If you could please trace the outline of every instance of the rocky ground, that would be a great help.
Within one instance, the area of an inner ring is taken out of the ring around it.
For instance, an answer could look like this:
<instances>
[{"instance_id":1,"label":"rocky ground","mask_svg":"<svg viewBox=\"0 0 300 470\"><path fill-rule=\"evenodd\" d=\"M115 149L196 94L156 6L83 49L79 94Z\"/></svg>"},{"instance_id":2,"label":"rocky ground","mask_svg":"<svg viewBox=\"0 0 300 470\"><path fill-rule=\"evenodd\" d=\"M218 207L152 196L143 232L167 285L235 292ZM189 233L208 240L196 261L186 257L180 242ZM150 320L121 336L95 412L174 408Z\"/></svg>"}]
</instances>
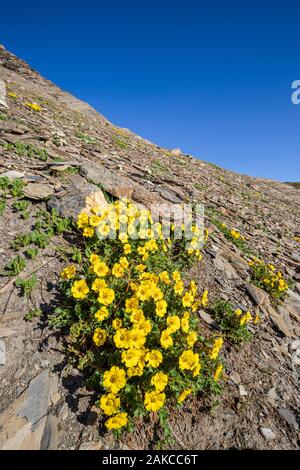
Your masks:
<instances>
[{"instance_id":1,"label":"rocky ground","mask_svg":"<svg viewBox=\"0 0 300 470\"><path fill-rule=\"evenodd\" d=\"M88 105L61 90L2 47L0 47L0 176L19 177L27 183L24 192L29 205L27 219L13 207L13 200L9 199L0 221L0 349L0 449L147 449L157 445L160 436L154 421L140 423L135 431L117 442L98 425L99 409L94 405L95 397L85 388L84 377L66 364L63 341L47 324L47 318L59 300L56 285L63 262L57 251L73 244L74 240L55 235L34 259L28 259L20 277L27 280L33 273L37 276L37 286L29 298L22 297L14 282L16 277L4 275L3 268L17 253L10 245L15 236L33 230L38 210L56 207L63 216L74 217L84 205L86 196L92 192L102 195L101 189L115 196L128 195L135 201L147 205L154 203L199 201L205 205L206 221L210 234L203 261L188 274L209 291L211 299L222 298L260 313L262 320L254 332L254 339L238 349L228 342L224 352L226 371L223 396L216 402L206 395L191 399L179 410L172 413L171 426L174 440L173 449L299 449L300 295L300 191L298 187L269 180L235 174L176 150L164 149L147 141L127 130L115 127ZM293 286L283 304L274 306L268 294L250 284L249 269L245 254L225 238L216 220L240 231L245 237L247 246L262 259L274 264L293 280ZM198 315L205 330L216 328L208 312L200 311ZM41 314L28 321L28 312L41 308ZM37 103L40 110L32 110L31 103ZM35 150L29 152L25 144L31 144Z\"/></svg>"}]
</instances>

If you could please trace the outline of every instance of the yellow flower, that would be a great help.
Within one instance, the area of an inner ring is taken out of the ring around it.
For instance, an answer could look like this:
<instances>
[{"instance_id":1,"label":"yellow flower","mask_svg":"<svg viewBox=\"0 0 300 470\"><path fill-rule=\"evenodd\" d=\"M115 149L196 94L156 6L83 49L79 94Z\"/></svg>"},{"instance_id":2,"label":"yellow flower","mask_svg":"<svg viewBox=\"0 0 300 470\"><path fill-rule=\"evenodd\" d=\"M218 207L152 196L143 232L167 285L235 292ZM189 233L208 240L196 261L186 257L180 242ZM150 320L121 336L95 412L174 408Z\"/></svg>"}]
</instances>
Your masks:
<instances>
[{"instance_id":1,"label":"yellow flower","mask_svg":"<svg viewBox=\"0 0 300 470\"><path fill-rule=\"evenodd\" d=\"M141 246L137 248L137 251L140 256L141 254L141 256L146 254L146 250L144 246Z\"/></svg>"},{"instance_id":2,"label":"yellow flower","mask_svg":"<svg viewBox=\"0 0 300 470\"><path fill-rule=\"evenodd\" d=\"M208 303L208 290L205 290L202 296L201 301L202 305L204 308L207 307Z\"/></svg>"},{"instance_id":3,"label":"yellow flower","mask_svg":"<svg viewBox=\"0 0 300 470\"><path fill-rule=\"evenodd\" d=\"M105 237L110 233L110 229L109 225L105 224L101 224L98 226L98 230L101 236Z\"/></svg>"},{"instance_id":4,"label":"yellow flower","mask_svg":"<svg viewBox=\"0 0 300 470\"><path fill-rule=\"evenodd\" d=\"M220 337L216 339L213 346L210 356L211 359L216 359L219 353L219 352L223 345L223 338Z\"/></svg>"},{"instance_id":5,"label":"yellow flower","mask_svg":"<svg viewBox=\"0 0 300 470\"><path fill-rule=\"evenodd\" d=\"M107 284L105 280L97 278L97 279L94 280L92 286L92 290L98 292L103 289L107 287Z\"/></svg>"},{"instance_id":6,"label":"yellow flower","mask_svg":"<svg viewBox=\"0 0 300 470\"><path fill-rule=\"evenodd\" d=\"M162 317L164 316L167 310L167 302L164 300L158 300L160 301L156 302L156 312L157 316Z\"/></svg>"},{"instance_id":7,"label":"yellow flower","mask_svg":"<svg viewBox=\"0 0 300 470\"><path fill-rule=\"evenodd\" d=\"M125 328L121 328L117 330L114 336L114 341L117 348L123 348L127 349L130 347L130 343L131 337L130 331Z\"/></svg>"},{"instance_id":8,"label":"yellow flower","mask_svg":"<svg viewBox=\"0 0 300 470\"><path fill-rule=\"evenodd\" d=\"M89 238L93 237L94 233L94 229L91 227L85 227L83 231L83 236L87 238Z\"/></svg>"},{"instance_id":9,"label":"yellow flower","mask_svg":"<svg viewBox=\"0 0 300 470\"><path fill-rule=\"evenodd\" d=\"M174 290L175 294L180 295L182 295L184 289L184 285L182 281L178 281L174 286Z\"/></svg>"},{"instance_id":10,"label":"yellow flower","mask_svg":"<svg viewBox=\"0 0 300 470\"><path fill-rule=\"evenodd\" d=\"M162 347L165 349L166 349L172 346L173 344L173 339L171 335L172 331L168 328L164 330L163 330L161 334L160 342Z\"/></svg>"},{"instance_id":11,"label":"yellow flower","mask_svg":"<svg viewBox=\"0 0 300 470\"><path fill-rule=\"evenodd\" d=\"M183 390L178 399L178 403L182 403L192 392L192 389L190 388L188 389Z\"/></svg>"},{"instance_id":12,"label":"yellow flower","mask_svg":"<svg viewBox=\"0 0 300 470\"><path fill-rule=\"evenodd\" d=\"M140 367L138 364L137 366L131 367L127 369L127 374L129 378L131 377L138 376L142 376L144 371L143 367Z\"/></svg>"},{"instance_id":13,"label":"yellow flower","mask_svg":"<svg viewBox=\"0 0 300 470\"><path fill-rule=\"evenodd\" d=\"M118 238L121 242L125 244L126 243L127 245L128 239L128 235L125 233L123 232L119 234Z\"/></svg>"},{"instance_id":14,"label":"yellow flower","mask_svg":"<svg viewBox=\"0 0 300 470\"><path fill-rule=\"evenodd\" d=\"M199 363L192 369L193 375L193 377L195 377L199 375L201 367L200 363Z\"/></svg>"},{"instance_id":15,"label":"yellow flower","mask_svg":"<svg viewBox=\"0 0 300 470\"><path fill-rule=\"evenodd\" d=\"M180 319L177 315L167 316L167 323L169 330L173 333L180 329Z\"/></svg>"},{"instance_id":16,"label":"yellow flower","mask_svg":"<svg viewBox=\"0 0 300 470\"><path fill-rule=\"evenodd\" d=\"M168 381L168 375L162 372L157 372L151 379L151 385L153 385L157 391L163 391L167 385Z\"/></svg>"},{"instance_id":17,"label":"yellow flower","mask_svg":"<svg viewBox=\"0 0 300 470\"><path fill-rule=\"evenodd\" d=\"M141 272L145 271L146 267L146 265L142 264L138 264L136 267L136 269L140 272Z\"/></svg>"},{"instance_id":18,"label":"yellow flower","mask_svg":"<svg viewBox=\"0 0 300 470\"><path fill-rule=\"evenodd\" d=\"M255 317L253 323L256 324L260 321L260 317L258 313L255 315Z\"/></svg>"},{"instance_id":19,"label":"yellow flower","mask_svg":"<svg viewBox=\"0 0 300 470\"><path fill-rule=\"evenodd\" d=\"M74 277L76 273L76 266L73 264L72 264L68 266L61 272L61 278L65 280L66 280L70 279Z\"/></svg>"},{"instance_id":20,"label":"yellow flower","mask_svg":"<svg viewBox=\"0 0 300 470\"><path fill-rule=\"evenodd\" d=\"M40 112L42 108L38 104L34 103L30 103L26 102L25 105L35 111L36 111Z\"/></svg>"},{"instance_id":21,"label":"yellow flower","mask_svg":"<svg viewBox=\"0 0 300 470\"><path fill-rule=\"evenodd\" d=\"M107 335L106 331L100 328L96 328L93 336L93 340L96 345L97 346L101 346L105 343L107 336Z\"/></svg>"},{"instance_id":22,"label":"yellow flower","mask_svg":"<svg viewBox=\"0 0 300 470\"><path fill-rule=\"evenodd\" d=\"M198 289L196 284L194 280L193 279L190 283L189 290L191 291L192 295L194 295L195 296L197 292L197 288Z\"/></svg>"},{"instance_id":23,"label":"yellow flower","mask_svg":"<svg viewBox=\"0 0 300 470\"><path fill-rule=\"evenodd\" d=\"M114 414L118 412L120 405L120 398L113 394L114 393L110 393L106 395L102 395L100 399L100 407L104 412L105 414L109 416Z\"/></svg>"},{"instance_id":24,"label":"yellow flower","mask_svg":"<svg viewBox=\"0 0 300 470\"><path fill-rule=\"evenodd\" d=\"M102 321L106 319L109 315L109 313L106 307L104 306L103 306L95 313L95 317L98 321Z\"/></svg>"},{"instance_id":25,"label":"yellow flower","mask_svg":"<svg viewBox=\"0 0 300 470\"><path fill-rule=\"evenodd\" d=\"M71 292L74 298L79 299L84 299L87 295L89 292L89 288L85 280L78 280L77 282L76 280L71 288Z\"/></svg>"},{"instance_id":26,"label":"yellow flower","mask_svg":"<svg viewBox=\"0 0 300 470\"><path fill-rule=\"evenodd\" d=\"M181 320L181 328L184 333L188 333L189 329L189 317L183 317Z\"/></svg>"},{"instance_id":27,"label":"yellow flower","mask_svg":"<svg viewBox=\"0 0 300 470\"><path fill-rule=\"evenodd\" d=\"M133 323L139 323L145 320L144 314L142 309L135 309L137 310L133 310L130 316L130 321Z\"/></svg>"},{"instance_id":28,"label":"yellow flower","mask_svg":"<svg viewBox=\"0 0 300 470\"><path fill-rule=\"evenodd\" d=\"M246 314L241 317L240 320L240 325L245 325L243 324L247 323L252 320L252 317L250 312L246 312Z\"/></svg>"},{"instance_id":29,"label":"yellow flower","mask_svg":"<svg viewBox=\"0 0 300 470\"><path fill-rule=\"evenodd\" d=\"M156 391L151 391L153 392L146 392L144 401L145 407L147 411L153 411L153 412L157 411L164 405L165 399L165 393L160 393Z\"/></svg>"},{"instance_id":30,"label":"yellow flower","mask_svg":"<svg viewBox=\"0 0 300 470\"><path fill-rule=\"evenodd\" d=\"M94 253L92 254L91 254L89 259L92 265L97 264L99 261L100 263L100 259L99 255L98 255Z\"/></svg>"},{"instance_id":31,"label":"yellow flower","mask_svg":"<svg viewBox=\"0 0 300 470\"><path fill-rule=\"evenodd\" d=\"M109 269L105 262L101 261L99 261L93 264L93 270L97 276L101 277L105 277L108 274L109 270Z\"/></svg>"},{"instance_id":32,"label":"yellow flower","mask_svg":"<svg viewBox=\"0 0 300 470\"><path fill-rule=\"evenodd\" d=\"M82 228L88 225L88 220L89 222L88 215L85 213L83 212L78 215L77 224L78 228Z\"/></svg>"},{"instance_id":33,"label":"yellow flower","mask_svg":"<svg viewBox=\"0 0 300 470\"><path fill-rule=\"evenodd\" d=\"M239 308L238 307L235 311L236 316L240 316L242 314L242 310Z\"/></svg>"},{"instance_id":34,"label":"yellow flower","mask_svg":"<svg viewBox=\"0 0 300 470\"><path fill-rule=\"evenodd\" d=\"M124 362L127 368L128 367L133 367L137 365L141 358L141 351L138 349L131 348L122 352L122 362Z\"/></svg>"},{"instance_id":35,"label":"yellow flower","mask_svg":"<svg viewBox=\"0 0 300 470\"><path fill-rule=\"evenodd\" d=\"M194 331L192 331L192 333L191 331L187 337L187 343L190 348L192 348L195 343L197 340L197 333Z\"/></svg>"},{"instance_id":36,"label":"yellow flower","mask_svg":"<svg viewBox=\"0 0 300 470\"><path fill-rule=\"evenodd\" d=\"M126 255L131 253L132 249L130 244L126 244L123 246L123 250Z\"/></svg>"},{"instance_id":37,"label":"yellow flower","mask_svg":"<svg viewBox=\"0 0 300 470\"><path fill-rule=\"evenodd\" d=\"M161 280L164 284L168 285L171 282L167 271L164 271L159 274L160 281Z\"/></svg>"},{"instance_id":38,"label":"yellow flower","mask_svg":"<svg viewBox=\"0 0 300 470\"><path fill-rule=\"evenodd\" d=\"M172 273L172 277L173 279L176 283L180 281L181 279L181 274L177 271L175 271Z\"/></svg>"},{"instance_id":39,"label":"yellow flower","mask_svg":"<svg viewBox=\"0 0 300 470\"><path fill-rule=\"evenodd\" d=\"M117 318L112 321L112 325L115 330L117 330L121 328L122 328L122 320L119 318Z\"/></svg>"},{"instance_id":40,"label":"yellow flower","mask_svg":"<svg viewBox=\"0 0 300 470\"><path fill-rule=\"evenodd\" d=\"M154 284L153 286L152 297L155 302L161 301L163 298L163 293L160 288L156 287L154 282L152 283Z\"/></svg>"},{"instance_id":41,"label":"yellow flower","mask_svg":"<svg viewBox=\"0 0 300 470\"><path fill-rule=\"evenodd\" d=\"M149 366L153 368L158 368L161 363L163 359L162 353L158 350L156 350L152 349L154 350L149 350L146 355L145 359Z\"/></svg>"},{"instance_id":42,"label":"yellow flower","mask_svg":"<svg viewBox=\"0 0 300 470\"><path fill-rule=\"evenodd\" d=\"M214 374L214 380L217 381L218 381L219 378L222 373L223 369L223 365L221 364L219 364Z\"/></svg>"},{"instance_id":43,"label":"yellow flower","mask_svg":"<svg viewBox=\"0 0 300 470\"><path fill-rule=\"evenodd\" d=\"M191 293L187 292L186 292L182 299L182 303L184 307L190 307L192 304L194 300L194 296Z\"/></svg>"},{"instance_id":44,"label":"yellow flower","mask_svg":"<svg viewBox=\"0 0 300 470\"><path fill-rule=\"evenodd\" d=\"M125 305L125 309L126 313L130 313L139 309L139 304L137 298L133 297L126 299Z\"/></svg>"},{"instance_id":45,"label":"yellow flower","mask_svg":"<svg viewBox=\"0 0 300 470\"><path fill-rule=\"evenodd\" d=\"M143 301L148 300L151 296L152 293L151 290L148 285L144 284L143 284L139 286L136 292L136 296L141 300Z\"/></svg>"},{"instance_id":46,"label":"yellow flower","mask_svg":"<svg viewBox=\"0 0 300 470\"><path fill-rule=\"evenodd\" d=\"M109 305L113 302L115 298L115 294L113 289L109 288L104 288L100 293L98 298L99 302L107 306L108 305Z\"/></svg>"},{"instance_id":47,"label":"yellow flower","mask_svg":"<svg viewBox=\"0 0 300 470\"><path fill-rule=\"evenodd\" d=\"M123 412L121 413L119 413L114 416L110 418L105 422L105 426L110 430L119 429L122 427L126 426L128 422L127 413Z\"/></svg>"},{"instance_id":48,"label":"yellow flower","mask_svg":"<svg viewBox=\"0 0 300 470\"><path fill-rule=\"evenodd\" d=\"M97 227L101 221L101 218L100 217L96 215L92 215L89 220L90 225L93 227Z\"/></svg>"},{"instance_id":49,"label":"yellow flower","mask_svg":"<svg viewBox=\"0 0 300 470\"><path fill-rule=\"evenodd\" d=\"M117 394L121 388L122 389L126 384L126 374L124 370L116 366L113 366L109 371L105 371L103 375L103 384L106 389L110 390L111 393Z\"/></svg>"},{"instance_id":50,"label":"yellow flower","mask_svg":"<svg viewBox=\"0 0 300 470\"><path fill-rule=\"evenodd\" d=\"M115 277L119 278L123 276L124 274L124 270L122 266L120 264L116 263L116 265L115 263L112 269L112 273Z\"/></svg>"},{"instance_id":51,"label":"yellow flower","mask_svg":"<svg viewBox=\"0 0 300 470\"><path fill-rule=\"evenodd\" d=\"M193 302L192 306L191 307L192 311L195 312L197 311L201 303L202 302L198 300L198 301Z\"/></svg>"},{"instance_id":52,"label":"yellow flower","mask_svg":"<svg viewBox=\"0 0 300 470\"><path fill-rule=\"evenodd\" d=\"M18 98L18 95L17 94L12 92L8 92L7 95L12 98L14 99Z\"/></svg>"},{"instance_id":53,"label":"yellow flower","mask_svg":"<svg viewBox=\"0 0 300 470\"><path fill-rule=\"evenodd\" d=\"M130 333L130 347L142 347L145 343L146 342L146 338L143 330L139 329L139 325L135 325L137 326L131 330Z\"/></svg>"},{"instance_id":54,"label":"yellow flower","mask_svg":"<svg viewBox=\"0 0 300 470\"><path fill-rule=\"evenodd\" d=\"M151 332L152 328L151 322L150 320L142 319L144 320L139 321L137 325L140 331L141 330L144 335L146 335Z\"/></svg>"},{"instance_id":55,"label":"yellow flower","mask_svg":"<svg viewBox=\"0 0 300 470\"><path fill-rule=\"evenodd\" d=\"M191 350L186 350L180 355L179 360L179 366L181 370L192 370L196 368L199 364L199 357L197 353L195 353Z\"/></svg>"},{"instance_id":56,"label":"yellow flower","mask_svg":"<svg viewBox=\"0 0 300 470\"><path fill-rule=\"evenodd\" d=\"M129 264L129 263L126 257L124 256L125 257L121 257L119 261L119 263L122 267L122 268L126 270L128 268Z\"/></svg>"}]
</instances>

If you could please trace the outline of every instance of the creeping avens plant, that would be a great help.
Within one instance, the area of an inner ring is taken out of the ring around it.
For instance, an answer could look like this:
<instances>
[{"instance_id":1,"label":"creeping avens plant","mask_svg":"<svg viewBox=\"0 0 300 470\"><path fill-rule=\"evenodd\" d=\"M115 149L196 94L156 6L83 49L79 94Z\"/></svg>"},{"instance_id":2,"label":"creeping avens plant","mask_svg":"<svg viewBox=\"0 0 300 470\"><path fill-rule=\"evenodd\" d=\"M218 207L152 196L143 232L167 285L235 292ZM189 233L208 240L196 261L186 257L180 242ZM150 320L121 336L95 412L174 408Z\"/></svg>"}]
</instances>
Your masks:
<instances>
[{"instance_id":1,"label":"creeping avens plant","mask_svg":"<svg viewBox=\"0 0 300 470\"><path fill-rule=\"evenodd\" d=\"M88 377L88 384L94 387L99 395L98 404L105 416L105 427L118 432L131 426L135 417L154 412L165 413L167 404L180 406L188 397L204 389L219 392L220 388L218 382L222 373L222 365L218 356L224 342L220 335L205 339L199 330L196 312L200 306L207 307L209 293L204 289L199 291L194 280L188 283L184 280L183 272L192 260L199 261L202 256L199 246L203 235L199 227L192 226L193 240L175 240L172 225L170 238L164 239L160 222L154 223L149 210L139 209L127 199L109 204L102 209L95 207L89 212L83 212L79 215L77 225L83 239L79 244L80 256L73 257L73 262L65 267L61 274L61 288L64 300L51 319L51 325L65 329L69 336L69 352L79 368L84 369ZM131 237L137 231L138 237Z\"/></svg>"}]
</instances>

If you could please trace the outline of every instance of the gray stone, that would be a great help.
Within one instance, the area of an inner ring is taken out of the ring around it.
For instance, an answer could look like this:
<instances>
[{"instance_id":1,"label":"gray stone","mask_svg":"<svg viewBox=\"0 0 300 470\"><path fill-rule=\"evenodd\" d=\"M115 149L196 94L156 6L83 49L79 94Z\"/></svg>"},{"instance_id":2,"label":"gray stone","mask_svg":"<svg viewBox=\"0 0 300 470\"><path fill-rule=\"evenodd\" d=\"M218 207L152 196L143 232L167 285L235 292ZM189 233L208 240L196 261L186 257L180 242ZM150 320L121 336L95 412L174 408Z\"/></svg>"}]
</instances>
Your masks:
<instances>
[{"instance_id":1,"label":"gray stone","mask_svg":"<svg viewBox=\"0 0 300 470\"><path fill-rule=\"evenodd\" d=\"M35 183L29 183L24 187L23 191L25 196L30 199L37 200L45 200L52 196L54 194L54 190L53 187L48 185L49 184Z\"/></svg>"},{"instance_id":2,"label":"gray stone","mask_svg":"<svg viewBox=\"0 0 300 470\"><path fill-rule=\"evenodd\" d=\"M8 108L8 106L6 102L6 88L5 84L1 79L0 82L0 107L7 108Z\"/></svg>"},{"instance_id":3,"label":"gray stone","mask_svg":"<svg viewBox=\"0 0 300 470\"><path fill-rule=\"evenodd\" d=\"M6 348L5 344L3 340L0 340L0 365L5 365L6 363Z\"/></svg>"},{"instance_id":4,"label":"gray stone","mask_svg":"<svg viewBox=\"0 0 300 470\"><path fill-rule=\"evenodd\" d=\"M278 410L279 415L289 424L291 428L293 428L296 432L299 428L299 425L294 414L289 410L286 408L282 408Z\"/></svg>"},{"instance_id":5,"label":"gray stone","mask_svg":"<svg viewBox=\"0 0 300 470\"><path fill-rule=\"evenodd\" d=\"M210 314L209 314L206 312L202 310L199 313L200 316L202 320L203 320L208 324L212 325L216 323L214 321L213 319Z\"/></svg>"},{"instance_id":6,"label":"gray stone","mask_svg":"<svg viewBox=\"0 0 300 470\"><path fill-rule=\"evenodd\" d=\"M8 337L14 335L16 332L15 331L11 329L6 327L1 327L0 325L0 338Z\"/></svg>"},{"instance_id":7,"label":"gray stone","mask_svg":"<svg viewBox=\"0 0 300 470\"><path fill-rule=\"evenodd\" d=\"M290 348L293 350L291 351L296 351L299 347L300 349L300 339L299 339L292 341L290 345Z\"/></svg>"},{"instance_id":8,"label":"gray stone","mask_svg":"<svg viewBox=\"0 0 300 470\"><path fill-rule=\"evenodd\" d=\"M49 397L49 390L50 384L49 371L50 370L46 369L33 379L31 381L29 384L27 392L28 392L28 397L17 410L17 414L32 423L32 430L35 430L37 424L41 417L45 415L48 407Z\"/></svg>"},{"instance_id":9,"label":"gray stone","mask_svg":"<svg viewBox=\"0 0 300 470\"><path fill-rule=\"evenodd\" d=\"M31 380L27 388L0 416L0 450L36 450L40 449L44 432L49 436L49 432L45 428L47 421L48 409L50 405L50 387L51 381L48 369L43 371ZM49 438L44 437L44 442L50 442Z\"/></svg>"},{"instance_id":10,"label":"gray stone","mask_svg":"<svg viewBox=\"0 0 300 470\"><path fill-rule=\"evenodd\" d=\"M268 293L254 285L250 284L246 284L246 289L249 295L254 301L258 306L269 304L269 297Z\"/></svg>"},{"instance_id":11,"label":"gray stone","mask_svg":"<svg viewBox=\"0 0 300 470\"><path fill-rule=\"evenodd\" d=\"M53 450L57 449L59 438L59 422L56 416L52 415L48 415L47 418L43 432L43 434L41 439L40 450Z\"/></svg>"},{"instance_id":12,"label":"gray stone","mask_svg":"<svg viewBox=\"0 0 300 470\"><path fill-rule=\"evenodd\" d=\"M273 433L271 429L262 427L261 426L260 431L262 435L267 441L271 441L275 439L276 439L276 435Z\"/></svg>"},{"instance_id":13,"label":"gray stone","mask_svg":"<svg viewBox=\"0 0 300 470\"><path fill-rule=\"evenodd\" d=\"M79 450L101 450L102 446L102 445L101 441L97 442L84 442L80 445Z\"/></svg>"},{"instance_id":14,"label":"gray stone","mask_svg":"<svg viewBox=\"0 0 300 470\"><path fill-rule=\"evenodd\" d=\"M13 179L16 178L24 178L25 174L25 173L14 170L10 170L0 174L0 177L5 177Z\"/></svg>"},{"instance_id":15,"label":"gray stone","mask_svg":"<svg viewBox=\"0 0 300 470\"><path fill-rule=\"evenodd\" d=\"M164 188L161 188L156 191L161 195L161 197L165 200L171 202L175 204L179 204L182 203L183 199L177 195L172 191Z\"/></svg>"},{"instance_id":16,"label":"gray stone","mask_svg":"<svg viewBox=\"0 0 300 470\"><path fill-rule=\"evenodd\" d=\"M239 392L241 397L244 397L248 395L248 393L245 389L243 385L240 384L239 387Z\"/></svg>"},{"instance_id":17,"label":"gray stone","mask_svg":"<svg viewBox=\"0 0 300 470\"><path fill-rule=\"evenodd\" d=\"M75 179L69 185L63 195L54 195L47 203L48 208L52 209L55 208L59 212L61 216L69 218L76 221L79 213L87 207L87 213L93 204L94 206L98 205L103 206L107 204L107 202L102 191L96 186L85 181L80 176L77 185ZM90 204L87 204L89 200ZM94 201L94 204L91 202Z\"/></svg>"},{"instance_id":18,"label":"gray stone","mask_svg":"<svg viewBox=\"0 0 300 470\"><path fill-rule=\"evenodd\" d=\"M126 196L130 197L133 193L134 185L131 180L119 174L108 169L101 165L91 164L86 164L80 168L80 174L86 178L90 182L94 184L99 186L109 193L118 197L122 197Z\"/></svg>"},{"instance_id":19,"label":"gray stone","mask_svg":"<svg viewBox=\"0 0 300 470\"><path fill-rule=\"evenodd\" d=\"M241 379L239 374L235 371L232 371L229 375L229 377L234 384L239 385L241 383Z\"/></svg>"},{"instance_id":20,"label":"gray stone","mask_svg":"<svg viewBox=\"0 0 300 470\"><path fill-rule=\"evenodd\" d=\"M293 335L292 331L291 330L280 313L277 312L271 305L267 305L265 310L278 330L286 336L288 337L292 337Z\"/></svg>"},{"instance_id":21,"label":"gray stone","mask_svg":"<svg viewBox=\"0 0 300 470\"><path fill-rule=\"evenodd\" d=\"M223 258L218 254L214 260L214 264L217 269L222 272L225 277L229 280L234 280L239 279L239 275L238 274L232 265L224 258Z\"/></svg>"},{"instance_id":22,"label":"gray stone","mask_svg":"<svg viewBox=\"0 0 300 470\"><path fill-rule=\"evenodd\" d=\"M249 268L249 266L247 262L240 256L236 253L229 249L224 248L220 253L220 257L221 256L231 263L235 270L241 275L246 275Z\"/></svg>"}]
</instances>

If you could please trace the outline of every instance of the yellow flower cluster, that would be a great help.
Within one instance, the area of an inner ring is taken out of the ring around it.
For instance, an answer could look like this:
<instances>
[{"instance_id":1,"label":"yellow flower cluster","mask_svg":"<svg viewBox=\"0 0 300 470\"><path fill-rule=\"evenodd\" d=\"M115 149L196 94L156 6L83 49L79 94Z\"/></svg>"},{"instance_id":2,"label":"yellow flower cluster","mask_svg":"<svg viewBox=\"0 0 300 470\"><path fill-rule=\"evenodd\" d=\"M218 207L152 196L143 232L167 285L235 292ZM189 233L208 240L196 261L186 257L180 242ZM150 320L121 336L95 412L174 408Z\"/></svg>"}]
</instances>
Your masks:
<instances>
[{"instance_id":1,"label":"yellow flower cluster","mask_svg":"<svg viewBox=\"0 0 300 470\"><path fill-rule=\"evenodd\" d=\"M36 103L32 103L26 102L25 105L26 106L33 110L34 111L40 112L42 108Z\"/></svg>"},{"instance_id":2,"label":"yellow flower cluster","mask_svg":"<svg viewBox=\"0 0 300 470\"><path fill-rule=\"evenodd\" d=\"M236 229L232 229L231 228L230 233L233 238L238 240L239 239L243 240L245 239L243 235L239 234L241 233L235 230Z\"/></svg>"},{"instance_id":3,"label":"yellow flower cluster","mask_svg":"<svg viewBox=\"0 0 300 470\"><path fill-rule=\"evenodd\" d=\"M8 92L7 94L10 98L15 99L19 98L18 97L18 95L16 93L12 92Z\"/></svg>"},{"instance_id":4,"label":"yellow flower cluster","mask_svg":"<svg viewBox=\"0 0 300 470\"><path fill-rule=\"evenodd\" d=\"M218 337L214 342L214 344L211 351L210 357L211 359L215 359L217 358L222 347L224 342L222 337Z\"/></svg>"},{"instance_id":5,"label":"yellow flower cluster","mask_svg":"<svg viewBox=\"0 0 300 470\"><path fill-rule=\"evenodd\" d=\"M248 263L252 270L252 275L258 286L263 288L267 291L272 295L276 297L280 297L288 290L289 286L288 282L284 279L283 274L279 269L278 271L273 264L266 264L258 258L254 257L248 261Z\"/></svg>"},{"instance_id":6,"label":"yellow flower cluster","mask_svg":"<svg viewBox=\"0 0 300 470\"><path fill-rule=\"evenodd\" d=\"M200 306L206 307L208 302L208 290L203 290L200 296L195 282L185 283L180 271L170 262L174 240L163 238L161 223L153 224L150 211L139 209L129 201L118 201L102 209L95 207L90 214L83 212L78 217L77 225L86 239L88 258L82 271L71 264L60 273L63 280L70 280L68 295L76 304L76 314L80 311L80 319L85 318L85 327L90 333L90 339L85 339L84 344L91 344L94 358L100 357L101 387L105 392L100 396L99 407L109 417L105 424L108 429L117 430L127 425L132 404L129 397L133 389L147 412L156 412L164 406L168 397L175 397L179 404L196 391L196 382L205 362L217 356L222 345L222 337L216 340L210 358L206 346L202 346L198 339L196 318L194 314ZM211 377L220 377L221 371L214 371L217 365L214 361L209 373ZM192 254L198 259L200 253L195 249ZM137 231L138 237L130 239L132 233ZM116 238L106 237L116 232ZM126 231L122 231L122 225L126 225ZM198 229L193 232L198 236Z\"/></svg>"}]
</instances>

